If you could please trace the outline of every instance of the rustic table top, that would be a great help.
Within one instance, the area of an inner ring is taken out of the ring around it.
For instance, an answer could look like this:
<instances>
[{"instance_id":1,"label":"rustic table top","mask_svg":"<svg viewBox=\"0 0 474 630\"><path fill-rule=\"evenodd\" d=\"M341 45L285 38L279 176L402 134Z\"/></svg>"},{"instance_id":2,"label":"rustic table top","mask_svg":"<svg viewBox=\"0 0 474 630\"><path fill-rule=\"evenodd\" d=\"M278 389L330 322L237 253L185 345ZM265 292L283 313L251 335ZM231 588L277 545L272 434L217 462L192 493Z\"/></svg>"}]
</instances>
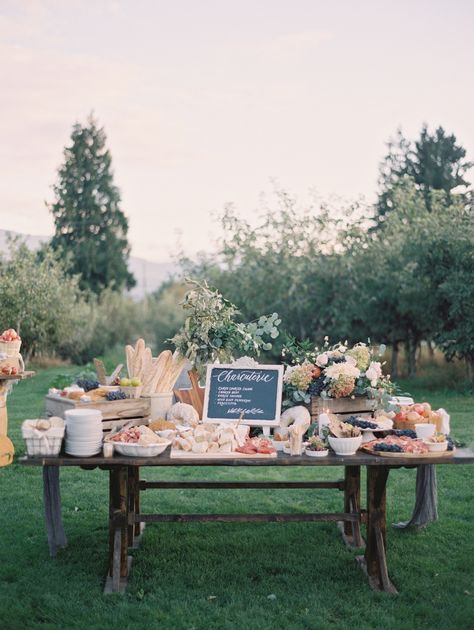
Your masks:
<instances>
[{"instance_id":1,"label":"rustic table top","mask_svg":"<svg viewBox=\"0 0 474 630\"><path fill-rule=\"evenodd\" d=\"M23 457L19 460L21 464L41 466L46 465L91 467L140 466L265 466L388 466L396 467L403 466L415 466L423 464L474 464L474 451L465 448L456 450L452 457L441 456L423 457L414 457L400 456L388 458L359 452L352 456L339 456L333 453L321 458L310 457L306 455L298 456L291 456L279 452L277 457L255 459L249 458L231 459L219 459L171 458L169 449L159 456L153 457L131 457L115 455L111 458L104 458L101 454L91 457L75 457L65 454L53 457L41 457L35 458Z\"/></svg>"},{"instance_id":2,"label":"rustic table top","mask_svg":"<svg viewBox=\"0 0 474 630\"><path fill-rule=\"evenodd\" d=\"M24 380L28 378L30 378L36 373L33 371L25 371L18 374L12 375L10 375L0 374L0 381L5 381Z\"/></svg>"}]
</instances>

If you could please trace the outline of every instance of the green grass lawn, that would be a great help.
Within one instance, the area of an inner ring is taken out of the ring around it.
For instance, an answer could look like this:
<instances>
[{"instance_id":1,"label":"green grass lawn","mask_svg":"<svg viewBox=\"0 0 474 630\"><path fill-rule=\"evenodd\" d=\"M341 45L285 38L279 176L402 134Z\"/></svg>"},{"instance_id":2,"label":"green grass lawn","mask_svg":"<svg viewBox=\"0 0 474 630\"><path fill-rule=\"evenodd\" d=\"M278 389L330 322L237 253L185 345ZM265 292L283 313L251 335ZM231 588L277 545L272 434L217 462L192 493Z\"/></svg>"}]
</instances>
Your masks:
<instances>
[{"instance_id":1,"label":"green grass lawn","mask_svg":"<svg viewBox=\"0 0 474 630\"><path fill-rule=\"evenodd\" d=\"M42 469L13 465L0 470L0 629L11 630L30 628L79 629L171 628L176 629L284 628L471 629L474 625L474 467L440 466L438 472L440 521L421 531L388 531L388 560L391 577L401 594L397 597L371 592L354 559L356 553L345 548L334 524L154 524L147 527L140 549L133 552L134 564L126 595L102 595L107 556L107 472L66 469L61 470L63 515L70 546L54 559L49 558L42 512ZM143 510L174 512L307 511L340 510L343 495L333 490L306 491L274 490L210 491L156 490L142 494ZM340 477L340 469L235 470L227 469L145 470L146 479L197 478L218 479L326 479ZM43 397L53 376L66 371L63 367L40 371L34 379L17 385L9 399L10 424L9 433L20 456L25 451L19 430L22 419L43 413ZM470 444L474 441L474 397L446 392L421 390L404 381L403 388L412 392L418 400L428 400L436 407L443 406L450 411L454 436ZM414 501L415 470L392 470L388 486L388 522L409 518Z\"/></svg>"}]
</instances>

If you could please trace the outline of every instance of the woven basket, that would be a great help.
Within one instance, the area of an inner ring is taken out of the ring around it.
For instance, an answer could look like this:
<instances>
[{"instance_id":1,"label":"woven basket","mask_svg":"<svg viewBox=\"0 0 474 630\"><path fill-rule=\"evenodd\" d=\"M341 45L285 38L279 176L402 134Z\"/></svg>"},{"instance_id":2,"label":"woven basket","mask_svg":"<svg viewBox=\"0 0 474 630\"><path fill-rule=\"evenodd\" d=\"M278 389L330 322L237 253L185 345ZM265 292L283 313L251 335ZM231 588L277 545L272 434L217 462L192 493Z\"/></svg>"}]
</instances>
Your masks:
<instances>
[{"instance_id":1,"label":"woven basket","mask_svg":"<svg viewBox=\"0 0 474 630\"><path fill-rule=\"evenodd\" d=\"M0 341L0 353L5 353L9 356L17 356L20 352L21 344L21 340L16 341L7 342L3 341Z\"/></svg>"},{"instance_id":2,"label":"woven basket","mask_svg":"<svg viewBox=\"0 0 474 630\"><path fill-rule=\"evenodd\" d=\"M27 424L32 422L27 419L22 426L22 434L25 441L28 456L31 457L57 456L60 452L65 430L65 426L54 426L46 431L38 431Z\"/></svg>"}]
</instances>

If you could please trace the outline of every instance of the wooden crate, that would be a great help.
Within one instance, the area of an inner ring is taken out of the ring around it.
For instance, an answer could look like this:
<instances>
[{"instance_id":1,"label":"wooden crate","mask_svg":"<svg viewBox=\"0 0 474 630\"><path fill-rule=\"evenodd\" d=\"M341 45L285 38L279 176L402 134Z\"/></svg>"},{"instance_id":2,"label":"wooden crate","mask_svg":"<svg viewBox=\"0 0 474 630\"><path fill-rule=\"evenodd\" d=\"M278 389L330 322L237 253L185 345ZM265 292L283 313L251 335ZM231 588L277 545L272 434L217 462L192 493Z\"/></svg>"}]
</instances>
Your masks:
<instances>
[{"instance_id":1,"label":"wooden crate","mask_svg":"<svg viewBox=\"0 0 474 630\"><path fill-rule=\"evenodd\" d=\"M354 415L365 417L372 417L376 404L376 400L365 397L331 399L324 399L320 397L311 397L310 410L312 422L316 422L320 413L332 413L341 416L342 418Z\"/></svg>"},{"instance_id":2,"label":"wooden crate","mask_svg":"<svg viewBox=\"0 0 474 630\"><path fill-rule=\"evenodd\" d=\"M103 421L103 431L107 432L117 427L120 428L132 420L136 425L147 424L150 416L150 399L141 398L135 399L126 399L113 401L93 402L82 402L50 395L46 395L46 412L47 416L59 416L64 418L65 411L76 408L95 409L102 411Z\"/></svg>"}]
</instances>

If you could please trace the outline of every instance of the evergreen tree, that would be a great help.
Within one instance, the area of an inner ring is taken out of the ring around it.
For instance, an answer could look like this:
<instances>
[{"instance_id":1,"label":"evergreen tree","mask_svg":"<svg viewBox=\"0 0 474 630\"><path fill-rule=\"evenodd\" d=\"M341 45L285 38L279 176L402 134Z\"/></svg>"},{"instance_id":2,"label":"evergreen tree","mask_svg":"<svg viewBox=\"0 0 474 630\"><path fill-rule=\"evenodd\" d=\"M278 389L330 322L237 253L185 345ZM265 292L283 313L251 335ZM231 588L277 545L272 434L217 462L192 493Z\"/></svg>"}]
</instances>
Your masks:
<instances>
[{"instance_id":1,"label":"evergreen tree","mask_svg":"<svg viewBox=\"0 0 474 630\"><path fill-rule=\"evenodd\" d=\"M124 288L131 288L135 283L134 277L128 270L127 265L130 249L127 238L128 221L120 207L120 193L113 181L110 153L106 147L106 136L103 128L99 128L96 120L90 115L85 126L78 123L74 125L71 137L72 144L64 149L64 162L58 171L58 178L54 188L56 200L49 206L55 220L55 234L52 240L52 246L56 249L61 248L71 259L71 273L80 275L80 284L82 289L89 289L97 293L108 287L118 291Z\"/></svg>"},{"instance_id":2,"label":"evergreen tree","mask_svg":"<svg viewBox=\"0 0 474 630\"><path fill-rule=\"evenodd\" d=\"M427 209L431 210L432 198L432 191L443 191L445 195L445 202L448 207L452 201L451 194L456 187L468 187L469 183L465 177L473 163L465 160L466 150L458 143L454 134L447 134L441 125L431 134L425 124L420 133L419 139L413 143L405 138L399 129L396 138L388 142L388 152L380 165L379 174L379 181L380 191L377 204L378 217L383 220L386 214L394 209L395 190L404 177L410 177L414 182L423 195Z\"/></svg>"}]
</instances>

